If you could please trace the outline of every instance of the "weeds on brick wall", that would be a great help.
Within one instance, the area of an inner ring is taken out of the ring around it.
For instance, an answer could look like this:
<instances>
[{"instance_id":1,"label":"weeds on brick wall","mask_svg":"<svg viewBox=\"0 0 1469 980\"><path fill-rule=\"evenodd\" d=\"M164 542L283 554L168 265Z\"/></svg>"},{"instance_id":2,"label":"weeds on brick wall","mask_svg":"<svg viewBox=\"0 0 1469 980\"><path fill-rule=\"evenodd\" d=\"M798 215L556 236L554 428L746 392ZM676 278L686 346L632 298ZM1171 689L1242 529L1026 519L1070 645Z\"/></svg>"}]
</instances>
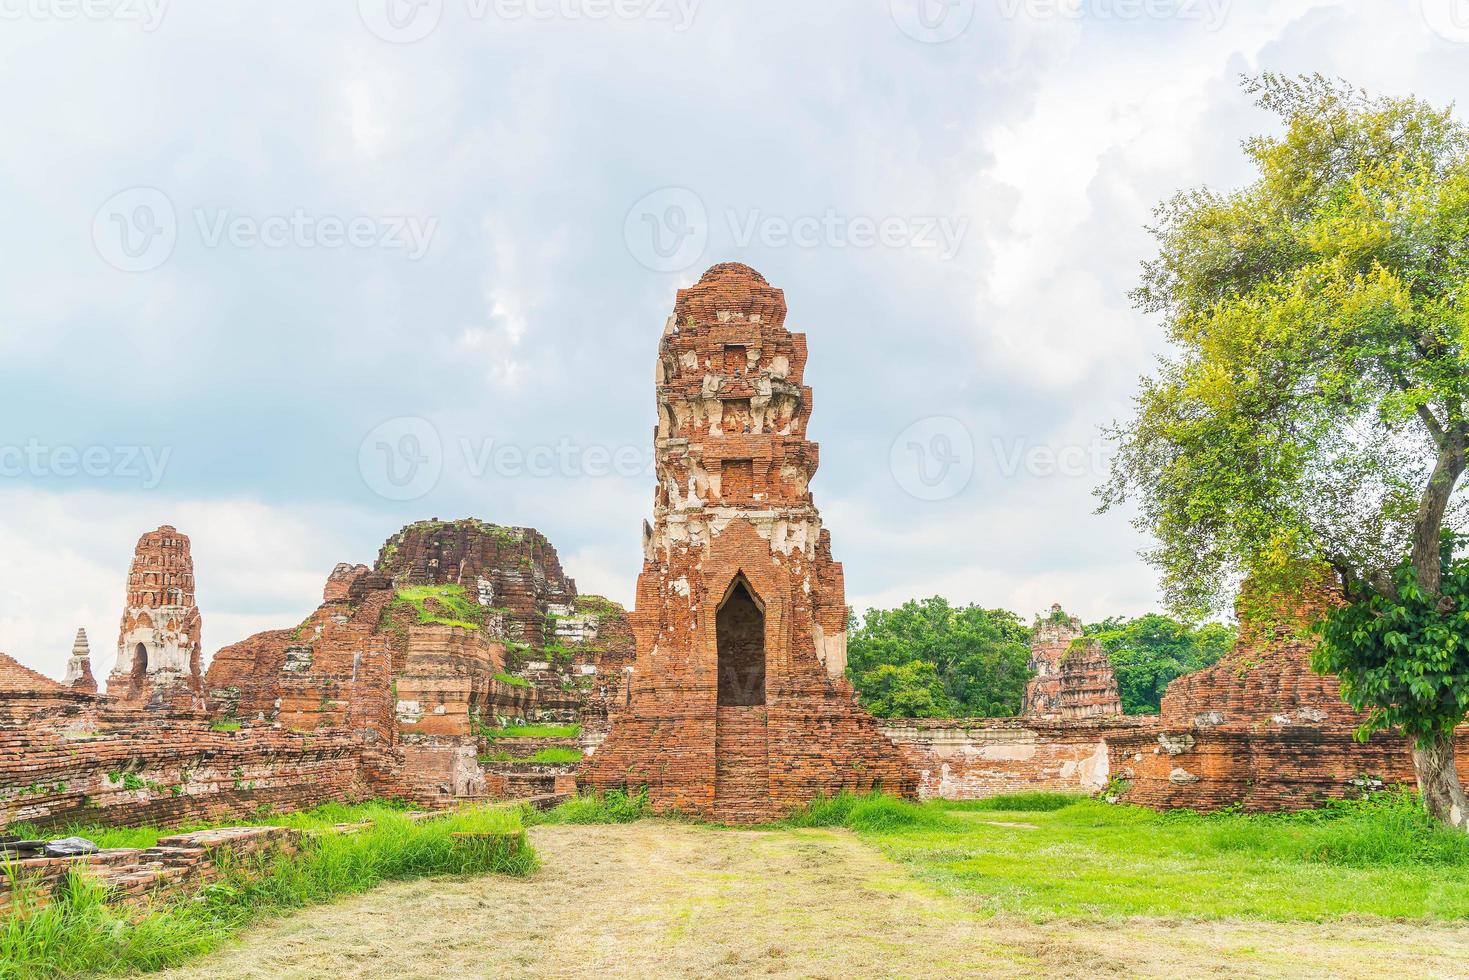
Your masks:
<instances>
[{"instance_id":1,"label":"weeds on brick wall","mask_svg":"<svg viewBox=\"0 0 1469 980\"><path fill-rule=\"evenodd\" d=\"M584 754L577 748L551 747L536 752L529 756L516 756L508 752L498 752L483 754L478 757L481 763L504 763L509 762L539 764L568 764L581 762Z\"/></svg>"},{"instance_id":2,"label":"weeds on brick wall","mask_svg":"<svg viewBox=\"0 0 1469 980\"><path fill-rule=\"evenodd\" d=\"M58 897L40 906L21 884L16 911L0 921L0 978L73 977L133 973L175 965L215 947L253 921L366 890L386 882L430 876L494 873L525 876L537 867L536 856L525 840L518 810L480 808L418 823L392 807L381 807L369 827L353 833L322 832L306 840L299 855L271 855L227 868L223 877L189 899L156 903L142 914L109 906L101 889L81 873L73 873ZM329 817L359 816L352 808L319 809L314 828L320 830ZM454 833L486 836L455 839ZM300 814L297 821L310 823L310 815Z\"/></svg>"},{"instance_id":3,"label":"weeds on brick wall","mask_svg":"<svg viewBox=\"0 0 1469 980\"><path fill-rule=\"evenodd\" d=\"M494 680L504 684L518 687L529 688L533 686L529 680L512 674L504 673L498 673L493 675Z\"/></svg>"},{"instance_id":4,"label":"weeds on brick wall","mask_svg":"<svg viewBox=\"0 0 1469 980\"><path fill-rule=\"evenodd\" d=\"M508 738L577 738L581 731L580 725L511 724L500 728L487 726L482 733L487 739Z\"/></svg>"},{"instance_id":5,"label":"weeds on brick wall","mask_svg":"<svg viewBox=\"0 0 1469 980\"><path fill-rule=\"evenodd\" d=\"M400 588L393 605L407 605L417 614L419 624L437 624L477 630L484 624L484 609L475 598L470 597L462 585L426 585Z\"/></svg>"}]
</instances>

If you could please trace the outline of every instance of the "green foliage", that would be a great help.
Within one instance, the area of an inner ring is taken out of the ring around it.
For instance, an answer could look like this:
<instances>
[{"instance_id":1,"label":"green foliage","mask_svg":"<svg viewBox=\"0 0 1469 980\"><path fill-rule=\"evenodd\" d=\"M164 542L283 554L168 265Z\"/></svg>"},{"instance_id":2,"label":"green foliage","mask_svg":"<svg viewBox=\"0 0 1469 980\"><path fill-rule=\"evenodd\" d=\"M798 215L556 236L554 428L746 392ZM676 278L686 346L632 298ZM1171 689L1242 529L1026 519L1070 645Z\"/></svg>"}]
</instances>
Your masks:
<instances>
[{"instance_id":1,"label":"green foliage","mask_svg":"<svg viewBox=\"0 0 1469 980\"><path fill-rule=\"evenodd\" d=\"M399 588L394 605L406 604L416 613L420 624L438 624L476 630L483 626L484 610L475 599L468 596L464 587L459 585L425 585Z\"/></svg>"},{"instance_id":2,"label":"green foliage","mask_svg":"<svg viewBox=\"0 0 1469 980\"><path fill-rule=\"evenodd\" d=\"M493 674L493 679L501 683L513 686L529 688L533 686L530 681L517 675L502 673Z\"/></svg>"},{"instance_id":3,"label":"green foliage","mask_svg":"<svg viewBox=\"0 0 1469 980\"><path fill-rule=\"evenodd\" d=\"M1469 290L1469 132L1450 115L1419 100L1376 98L1321 78L1287 79L1267 74L1246 84L1286 124L1280 135L1255 137L1244 145L1258 177L1232 194L1199 189L1180 194L1157 210L1158 257L1147 263L1135 300L1142 311L1161 314L1178 353L1142 384L1135 417L1113 433L1118 449L1110 482L1101 490L1103 508L1135 499L1140 526L1161 542L1152 554L1174 608L1196 612L1223 606L1228 590L1244 574L1272 592L1298 585L1324 560L1350 578L1388 570L1418 546L1420 581L1432 582L1438 531L1463 520L1463 494L1456 494L1469 433Z\"/></svg>"},{"instance_id":4,"label":"green foliage","mask_svg":"<svg viewBox=\"0 0 1469 980\"><path fill-rule=\"evenodd\" d=\"M602 596L584 594L577 597L574 603L574 607L578 613L600 615L617 615L624 611L620 605Z\"/></svg>"},{"instance_id":5,"label":"green foliage","mask_svg":"<svg viewBox=\"0 0 1469 980\"><path fill-rule=\"evenodd\" d=\"M1421 742L1451 733L1469 714L1469 558L1455 558L1453 536L1445 535L1441 555L1443 579L1439 595L1427 593L1418 583L1415 568L1405 560L1394 573L1394 594L1387 594L1361 582L1357 601L1331 612L1319 628L1323 639L1313 655L1313 668L1341 676L1343 697L1367 717L1358 735L1364 738L1377 730L1396 729Z\"/></svg>"},{"instance_id":6,"label":"green foliage","mask_svg":"<svg viewBox=\"0 0 1469 980\"><path fill-rule=\"evenodd\" d=\"M238 720L231 718L220 718L212 721L209 726L212 731L221 732L232 732L239 731L242 726Z\"/></svg>"},{"instance_id":7,"label":"green foliage","mask_svg":"<svg viewBox=\"0 0 1469 980\"><path fill-rule=\"evenodd\" d=\"M142 915L108 906L102 889L80 874L73 874L59 899L36 910L22 888L21 911L0 920L0 976L28 978L122 974L161 969L213 949L254 921L366 890L384 882L438 875L496 873L527 875L537 867L534 851L526 844L518 810L478 808L419 823L391 808L382 808L368 828L352 833L322 833L307 839L298 856L276 855L226 867L224 876L189 900L155 903ZM492 835L472 843L452 837L455 832Z\"/></svg>"},{"instance_id":8,"label":"green foliage","mask_svg":"<svg viewBox=\"0 0 1469 980\"><path fill-rule=\"evenodd\" d=\"M552 747L537 751L529 756L520 757L508 752L498 752L478 756L481 763L498 763L511 762L541 764L560 764L577 763L582 760L583 754L578 748Z\"/></svg>"},{"instance_id":9,"label":"green foliage","mask_svg":"<svg viewBox=\"0 0 1469 980\"><path fill-rule=\"evenodd\" d=\"M955 608L939 596L887 610L868 609L860 626L851 622L848 639L848 674L868 710L879 717L1000 717L1018 713L1029 672L1028 628L1012 613L973 606Z\"/></svg>"},{"instance_id":10,"label":"green foliage","mask_svg":"<svg viewBox=\"0 0 1469 980\"><path fill-rule=\"evenodd\" d=\"M645 787L633 795L617 789L600 794L591 793L579 795L546 812L532 815L528 818L534 823L561 824L610 824L635 822L650 815L647 793Z\"/></svg>"},{"instance_id":11,"label":"green foliage","mask_svg":"<svg viewBox=\"0 0 1469 980\"><path fill-rule=\"evenodd\" d=\"M951 716L953 707L934 664L924 661L913 661L900 665L880 664L860 675L859 689L863 707L874 716L882 718L927 718Z\"/></svg>"},{"instance_id":12,"label":"green foliage","mask_svg":"<svg viewBox=\"0 0 1469 980\"><path fill-rule=\"evenodd\" d=\"M577 738L580 734L580 725L556 725L520 724L507 726L500 728L488 727L485 731L485 736L492 739L505 738Z\"/></svg>"},{"instance_id":13,"label":"green foliage","mask_svg":"<svg viewBox=\"0 0 1469 980\"><path fill-rule=\"evenodd\" d=\"M1158 713L1168 683L1175 678L1211 666L1233 647L1237 634L1236 628L1217 623L1207 623L1196 628L1160 614L1149 614L1132 619L1114 617L1086 627L1087 635L1101 642L1113 667L1125 714Z\"/></svg>"}]
</instances>

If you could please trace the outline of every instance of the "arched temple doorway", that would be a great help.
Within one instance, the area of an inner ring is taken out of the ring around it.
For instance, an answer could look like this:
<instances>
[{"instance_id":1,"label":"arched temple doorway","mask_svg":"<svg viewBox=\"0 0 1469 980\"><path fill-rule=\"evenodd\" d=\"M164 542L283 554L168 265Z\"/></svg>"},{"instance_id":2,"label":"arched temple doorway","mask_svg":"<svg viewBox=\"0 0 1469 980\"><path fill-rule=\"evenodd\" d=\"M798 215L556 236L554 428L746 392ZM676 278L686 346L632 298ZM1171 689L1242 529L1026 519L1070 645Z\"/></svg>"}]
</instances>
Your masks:
<instances>
[{"instance_id":1,"label":"arched temple doorway","mask_svg":"<svg viewBox=\"0 0 1469 980\"><path fill-rule=\"evenodd\" d=\"M716 615L718 706L760 706L766 703L766 683L765 617L763 606L754 595L743 575L738 575L732 582Z\"/></svg>"},{"instance_id":2,"label":"arched temple doorway","mask_svg":"<svg viewBox=\"0 0 1469 980\"><path fill-rule=\"evenodd\" d=\"M715 809L727 819L753 821L764 818L769 809L770 783L768 749L767 673L765 636L766 606L743 574L737 574L727 589L715 617L718 686L717 693L715 761Z\"/></svg>"},{"instance_id":3,"label":"arched temple doorway","mask_svg":"<svg viewBox=\"0 0 1469 980\"><path fill-rule=\"evenodd\" d=\"M133 649L131 668L131 678L135 684L141 684L146 678L148 666L148 653L146 645L140 643Z\"/></svg>"}]
</instances>

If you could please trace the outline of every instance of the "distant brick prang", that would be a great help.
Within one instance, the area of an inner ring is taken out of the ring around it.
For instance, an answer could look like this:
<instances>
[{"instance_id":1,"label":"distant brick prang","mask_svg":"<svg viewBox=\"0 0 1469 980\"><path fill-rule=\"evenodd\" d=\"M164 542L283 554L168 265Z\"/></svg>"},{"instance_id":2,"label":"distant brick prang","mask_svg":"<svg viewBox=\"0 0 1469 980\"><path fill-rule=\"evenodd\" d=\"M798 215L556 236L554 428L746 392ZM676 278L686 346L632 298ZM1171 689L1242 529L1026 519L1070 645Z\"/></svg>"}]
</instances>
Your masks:
<instances>
[{"instance_id":1,"label":"distant brick prang","mask_svg":"<svg viewBox=\"0 0 1469 980\"><path fill-rule=\"evenodd\" d=\"M1309 659L1316 642L1308 627L1341 599L1331 583L1323 582L1286 597L1263 596L1247 586L1239 602L1240 637L1234 649L1213 667L1171 681L1163 700L1159 730L1109 738L1114 772L1129 783L1128 801L1153 806L1211 810L1237 804L1250 811L1298 809L1392 785L1414 786L1416 782L1409 743L1400 735L1380 732L1363 744L1353 738L1364 717L1342 701L1338 677L1314 673ZM1469 729L1460 729L1457 748L1461 775L1469 780Z\"/></svg>"},{"instance_id":2,"label":"distant brick prang","mask_svg":"<svg viewBox=\"0 0 1469 980\"><path fill-rule=\"evenodd\" d=\"M1080 619L1066 616L1058 604L1053 606L1049 617L1038 620L1034 628L1029 666L1035 675L1028 684L1023 701L1022 714L1032 718L1055 719L1078 719L1115 717L1124 714L1113 667L1100 643L1085 637Z\"/></svg>"},{"instance_id":3,"label":"distant brick prang","mask_svg":"<svg viewBox=\"0 0 1469 980\"><path fill-rule=\"evenodd\" d=\"M195 580L189 537L167 524L140 537L128 575L126 600L119 633L116 664L108 680L107 694L128 703L142 704L154 709L203 708L200 664L201 642L201 619L195 599Z\"/></svg>"},{"instance_id":4,"label":"distant brick prang","mask_svg":"<svg viewBox=\"0 0 1469 980\"><path fill-rule=\"evenodd\" d=\"M694 287L680 291L660 344L656 373L658 422L655 437L657 480L653 523L644 527L644 562L631 621L638 655L621 710L613 709L611 732L581 772L582 784L600 789L647 786L654 806L736 823L769 819L823 794L877 788L912 796L916 781L896 748L857 704L846 678L846 607L842 573L807 486L818 466L818 447L805 436L813 397L803 383L807 338L785 329L785 296L746 265L725 264L712 267Z\"/></svg>"}]
</instances>

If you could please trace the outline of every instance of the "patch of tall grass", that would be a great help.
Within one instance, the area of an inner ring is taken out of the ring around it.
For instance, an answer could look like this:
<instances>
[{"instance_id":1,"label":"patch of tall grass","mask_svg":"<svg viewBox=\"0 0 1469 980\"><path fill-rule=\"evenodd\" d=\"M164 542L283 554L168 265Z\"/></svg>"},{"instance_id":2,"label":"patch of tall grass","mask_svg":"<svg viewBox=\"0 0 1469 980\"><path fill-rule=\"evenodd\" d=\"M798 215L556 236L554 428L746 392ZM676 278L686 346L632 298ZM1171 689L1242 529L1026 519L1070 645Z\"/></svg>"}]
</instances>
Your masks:
<instances>
[{"instance_id":1,"label":"patch of tall grass","mask_svg":"<svg viewBox=\"0 0 1469 980\"><path fill-rule=\"evenodd\" d=\"M634 794L630 794L621 790L611 790L604 793L588 793L577 796L548 811L534 814L527 819L534 823L561 824L604 824L631 823L651 815L646 788Z\"/></svg>"},{"instance_id":2,"label":"patch of tall grass","mask_svg":"<svg viewBox=\"0 0 1469 980\"><path fill-rule=\"evenodd\" d=\"M832 797L818 796L805 807L790 814L780 824L789 827L845 827L859 832L888 833L923 827L949 826L952 822L940 809L911 802L880 793L860 794L842 792Z\"/></svg>"},{"instance_id":3,"label":"patch of tall grass","mask_svg":"<svg viewBox=\"0 0 1469 980\"><path fill-rule=\"evenodd\" d=\"M1292 813L1264 815L1231 814L1193 815L1185 813L1164 816L1172 822L1198 820L1207 828L1208 846L1219 852L1245 852L1255 856L1356 867L1383 867L1413 865L1455 866L1469 869L1469 835L1448 828L1429 817L1416 793L1380 793L1368 799L1333 801L1320 808Z\"/></svg>"},{"instance_id":4,"label":"patch of tall grass","mask_svg":"<svg viewBox=\"0 0 1469 980\"><path fill-rule=\"evenodd\" d=\"M157 970L210 950L254 920L370 889L385 882L430 876L493 873L525 876L537 867L536 856L524 838L520 813L512 809L477 808L417 823L392 807L382 806L371 815L371 826L351 833L322 832L307 839L298 855L275 854L225 867L223 876L190 899L157 902L141 914L108 906L103 890L81 873L73 873L62 893L39 908L22 886L17 909L0 922L0 978L69 977ZM327 807L311 828L356 821L332 817L361 817L358 809L346 807L336 812ZM300 824L313 823L308 815L295 815ZM484 835L455 838L455 834Z\"/></svg>"},{"instance_id":5,"label":"patch of tall grass","mask_svg":"<svg viewBox=\"0 0 1469 980\"><path fill-rule=\"evenodd\" d=\"M1002 794L978 800L944 803L944 809L962 811L1054 812L1087 801L1089 797L1073 793L1047 792L1022 792L1024 793Z\"/></svg>"}]
</instances>

